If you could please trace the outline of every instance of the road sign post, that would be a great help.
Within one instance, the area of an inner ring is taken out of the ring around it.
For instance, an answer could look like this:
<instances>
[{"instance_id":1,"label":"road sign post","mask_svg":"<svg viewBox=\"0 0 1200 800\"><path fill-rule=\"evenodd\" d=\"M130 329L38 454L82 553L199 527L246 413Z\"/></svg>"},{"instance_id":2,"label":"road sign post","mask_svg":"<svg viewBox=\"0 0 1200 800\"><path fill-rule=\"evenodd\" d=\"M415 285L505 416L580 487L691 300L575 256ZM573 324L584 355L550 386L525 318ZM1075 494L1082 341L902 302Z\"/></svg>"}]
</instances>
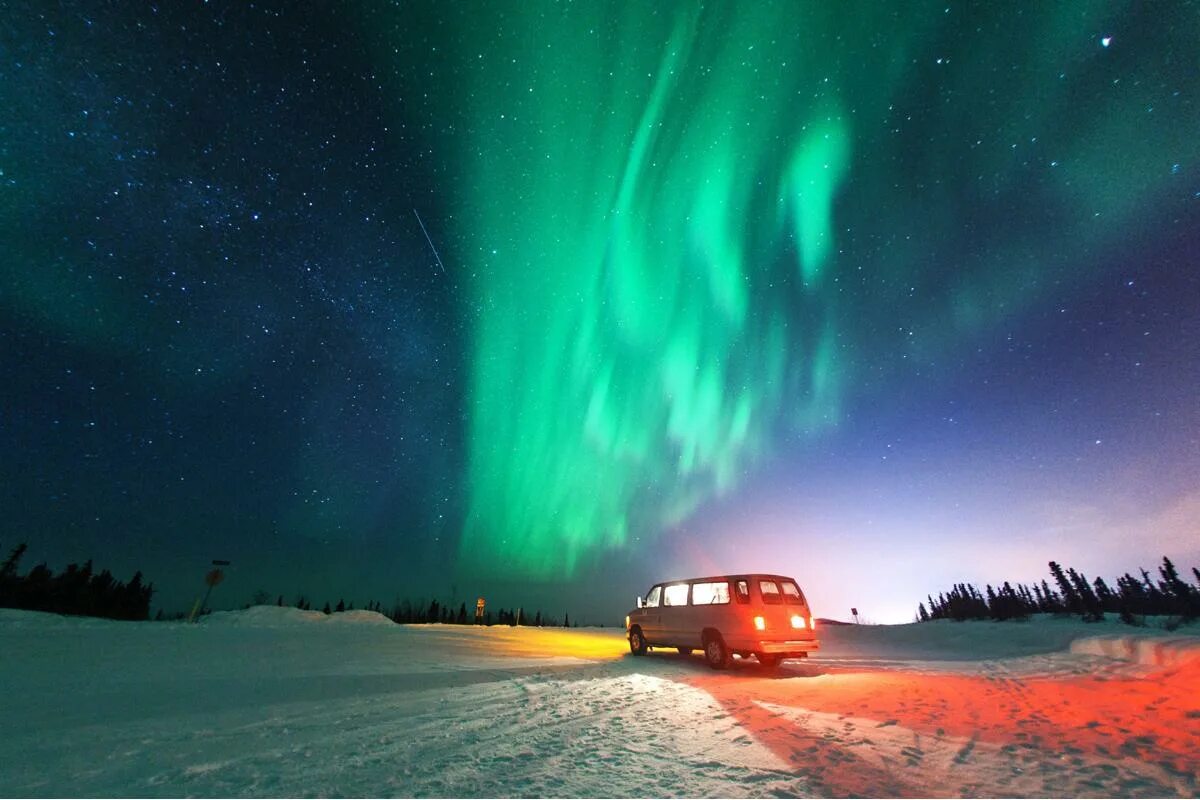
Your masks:
<instances>
[{"instance_id":1,"label":"road sign post","mask_svg":"<svg viewBox=\"0 0 1200 800\"><path fill-rule=\"evenodd\" d=\"M229 566L231 562L227 560L215 559L211 562L214 567L205 575L205 581L207 588L202 600L198 599L189 616L188 621L190 623L195 621L199 613L207 604L214 587L223 581L224 574L220 567Z\"/></svg>"}]
</instances>

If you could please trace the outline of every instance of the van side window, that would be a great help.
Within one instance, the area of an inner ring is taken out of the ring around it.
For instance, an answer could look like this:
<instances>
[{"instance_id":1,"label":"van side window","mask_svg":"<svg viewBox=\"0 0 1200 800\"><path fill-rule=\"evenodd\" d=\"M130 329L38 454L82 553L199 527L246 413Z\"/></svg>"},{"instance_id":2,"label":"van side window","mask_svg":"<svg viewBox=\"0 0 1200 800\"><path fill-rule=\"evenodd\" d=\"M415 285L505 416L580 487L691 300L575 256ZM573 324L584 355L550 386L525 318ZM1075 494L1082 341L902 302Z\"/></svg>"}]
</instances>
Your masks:
<instances>
[{"instance_id":1,"label":"van side window","mask_svg":"<svg viewBox=\"0 0 1200 800\"><path fill-rule=\"evenodd\" d=\"M663 596L663 606L683 606L687 604L688 592L688 584L683 583L667 585L664 589Z\"/></svg>"},{"instance_id":2,"label":"van side window","mask_svg":"<svg viewBox=\"0 0 1200 800\"><path fill-rule=\"evenodd\" d=\"M790 581L782 582L783 595L787 604L792 605L804 605L804 598L796 584Z\"/></svg>"},{"instance_id":3,"label":"van side window","mask_svg":"<svg viewBox=\"0 0 1200 800\"><path fill-rule=\"evenodd\" d=\"M748 603L750 598L749 582L745 580L740 580L736 582L736 598L739 603Z\"/></svg>"},{"instance_id":4,"label":"van side window","mask_svg":"<svg viewBox=\"0 0 1200 800\"><path fill-rule=\"evenodd\" d=\"M762 600L765 604L780 604L783 602L779 588L775 581L763 580L759 582L759 587Z\"/></svg>"},{"instance_id":5,"label":"van side window","mask_svg":"<svg viewBox=\"0 0 1200 800\"><path fill-rule=\"evenodd\" d=\"M662 588L661 586L656 586L651 589L646 598L645 605L647 607L658 607L660 604L660 600Z\"/></svg>"},{"instance_id":6,"label":"van side window","mask_svg":"<svg viewBox=\"0 0 1200 800\"><path fill-rule=\"evenodd\" d=\"M697 606L701 605L726 604L730 603L729 584L725 581L719 582L697 583L692 585L692 604Z\"/></svg>"}]
</instances>

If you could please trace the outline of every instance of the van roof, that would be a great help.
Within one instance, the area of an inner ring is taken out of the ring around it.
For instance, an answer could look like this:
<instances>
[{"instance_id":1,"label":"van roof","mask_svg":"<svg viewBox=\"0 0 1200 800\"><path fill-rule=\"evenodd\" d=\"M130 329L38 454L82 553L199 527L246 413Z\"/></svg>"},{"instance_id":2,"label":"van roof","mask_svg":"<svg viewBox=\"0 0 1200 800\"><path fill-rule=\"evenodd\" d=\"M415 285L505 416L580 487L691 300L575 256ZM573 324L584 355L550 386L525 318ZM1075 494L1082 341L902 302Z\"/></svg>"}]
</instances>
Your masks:
<instances>
[{"instance_id":1,"label":"van roof","mask_svg":"<svg viewBox=\"0 0 1200 800\"><path fill-rule=\"evenodd\" d=\"M654 583L653 586L681 583L712 582L724 580L733 580L759 578L781 580L797 583L793 577L771 573L740 573L738 574L730 574L690 578L672 579Z\"/></svg>"}]
</instances>

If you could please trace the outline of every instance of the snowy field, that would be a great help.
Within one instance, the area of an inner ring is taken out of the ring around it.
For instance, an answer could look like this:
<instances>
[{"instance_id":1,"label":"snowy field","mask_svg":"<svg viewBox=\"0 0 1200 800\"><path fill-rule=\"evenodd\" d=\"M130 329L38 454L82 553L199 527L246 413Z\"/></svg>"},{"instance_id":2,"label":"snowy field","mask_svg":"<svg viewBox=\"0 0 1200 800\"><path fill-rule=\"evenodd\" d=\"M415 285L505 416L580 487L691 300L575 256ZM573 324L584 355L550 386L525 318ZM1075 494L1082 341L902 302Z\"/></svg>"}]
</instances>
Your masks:
<instances>
[{"instance_id":1,"label":"snowy field","mask_svg":"<svg viewBox=\"0 0 1200 800\"><path fill-rule=\"evenodd\" d=\"M820 656L768 675L751 660L721 674L673 651L633 658L619 630L397 626L368 611L333 615L260 607L212 615L201 624L108 622L0 609L0 796L829 796L1197 796L1200 741L1200 638L1060 620L823 628Z\"/></svg>"}]
</instances>

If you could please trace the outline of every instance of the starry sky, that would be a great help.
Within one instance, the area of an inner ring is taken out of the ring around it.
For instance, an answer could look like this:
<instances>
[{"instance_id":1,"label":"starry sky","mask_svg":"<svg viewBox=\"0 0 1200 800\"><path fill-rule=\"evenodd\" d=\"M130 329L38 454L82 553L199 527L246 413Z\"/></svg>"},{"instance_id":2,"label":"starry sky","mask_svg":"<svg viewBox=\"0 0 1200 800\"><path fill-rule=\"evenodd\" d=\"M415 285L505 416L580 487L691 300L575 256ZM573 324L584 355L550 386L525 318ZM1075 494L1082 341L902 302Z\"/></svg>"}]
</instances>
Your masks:
<instances>
[{"instance_id":1,"label":"starry sky","mask_svg":"<svg viewBox=\"0 0 1200 800\"><path fill-rule=\"evenodd\" d=\"M651 581L754 569L796 575L818 615L904 622L924 595L960 581L1034 580L1052 558L1105 577L1170 557L1200 563L1200 8L1190 2L1032 5L880 2L715 4L366 2L353 5L213 2L166 4L9 3L0 34L0 548L28 540L31 557L58 567L90 557L124 575L143 569L167 611L189 608L211 558L233 561L213 606L241 606L255 593L352 601L476 597L613 625Z\"/></svg>"}]
</instances>

